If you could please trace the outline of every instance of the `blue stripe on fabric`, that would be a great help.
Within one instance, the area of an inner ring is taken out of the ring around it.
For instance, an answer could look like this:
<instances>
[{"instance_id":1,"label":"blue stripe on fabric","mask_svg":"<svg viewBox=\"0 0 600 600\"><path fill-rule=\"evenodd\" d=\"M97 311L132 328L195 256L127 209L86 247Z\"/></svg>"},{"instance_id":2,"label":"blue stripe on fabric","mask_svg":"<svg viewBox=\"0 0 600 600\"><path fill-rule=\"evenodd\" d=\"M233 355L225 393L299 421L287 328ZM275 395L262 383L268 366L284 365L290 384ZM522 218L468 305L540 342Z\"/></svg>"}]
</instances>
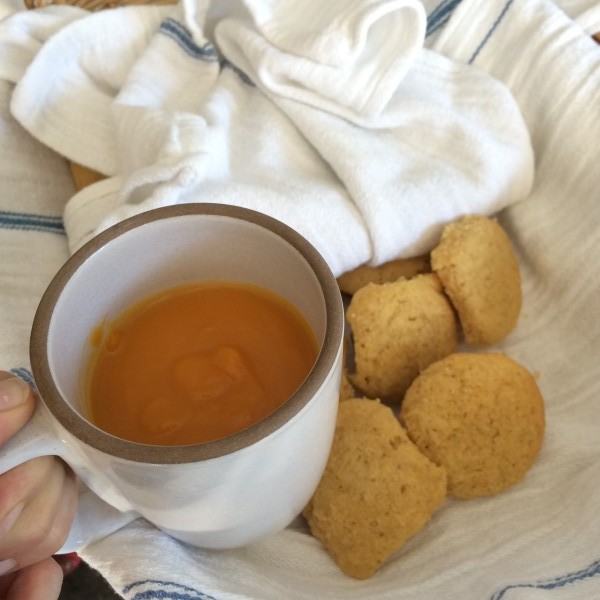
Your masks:
<instances>
[{"instance_id":1,"label":"blue stripe on fabric","mask_svg":"<svg viewBox=\"0 0 600 600\"><path fill-rule=\"evenodd\" d=\"M235 72L240 79L246 84L250 86L254 87L254 83L245 73L232 63L227 60L223 58L220 62L221 69L228 68Z\"/></svg>"},{"instance_id":2,"label":"blue stripe on fabric","mask_svg":"<svg viewBox=\"0 0 600 600\"><path fill-rule=\"evenodd\" d=\"M472 64L475 60L485 45L489 40L500 24L508 11L514 0L508 0L494 23L480 44L477 48L468 62L468 64Z\"/></svg>"},{"instance_id":3,"label":"blue stripe on fabric","mask_svg":"<svg viewBox=\"0 0 600 600\"><path fill-rule=\"evenodd\" d=\"M167 581L157 580L142 580L130 584L123 588L123 593L128 594L137 588L145 588L145 589L137 591L131 596L131 600L217 600L213 597L203 593L192 587Z\"/></svg>"},{"instance_id":4,"label":"blue stripe on fabric","mask_svg":"<svg viewBox=\"0 0 600 600\"><path fill-rule=\"evenodd\" d=\"M490 600L501 600L507 592L513 589L522 589L524 588L550 590L563 587L569 585L600 575L600 559L584 569L545 581L533 583L513 584L509 585L498 591L491 596Z\"/></svg>"},{"instance_id":5,"label":"blue stripe on fabric","mask_svg":"<svg viewBox=\"0 0 600 600\"><path fill-rule=\"evenodd\" d=\"M193 40L191 32L183 25L172 18L168 18L160 24L159 32L174 40L187 54L195 58L211 62L218 62L218 54L215 47L209 42L200 47Z\"/></svg>"},{"instance_id":6,"label":"blue stripe on fabric","mask_svg":"<svg viewBox=\"0 0 600 600\"><path fill-rule=\"evenodd\" d=\"M196 44L190 31L182 24L172 18L168 18L161 23L159 28L159 32L165 35L177 43L180 48L186 53L193 58L210 62L219 62L220 69L228 68L235 72L242 81L247 84L253 86L253 82L244 72L224 58L219 56L216 48L209 41L201 47Z\"/></svg>"},{"instance_id":7,"label":"blue stripe on fabric","mask_svg":"<svg viewBox=\"0 0 600 600\"><path fill-rule=\"evenodd\" d=\"M10 370L10 372L27 382L30 385L35 388L36 387L34 381L33 376L29 370L25 368L21 367L17 367Z\"/></svg>"},{"instance_id":8,"label":"blue stripe on fabric","mask_svg":"<svg viewBox=\"0 0 600 600\"><path fill-rule=\"evenodd\" d=\"M0 229L30 230L54 233L64 235L65 233L62 218L60 217L47 216L35 214L19 213L7 211L0 211Z\"/></svg>"},{"instance_id":9,"label":"blue stripe on fabric","mask_svg":"<svg viewBox=\"0 0 600 600\"><path fill-rule=\"evenodd\" d=\"M448 22L454 11L463 0L443 0L444 1L434 9L427 18L427 22L426 37L431 35Z\"/></svg>"},{"instance_id":10,"label":"blue stripe on fabric","mask_svg":"<svg viewBox=\"0 0 600 600\"><path fill-rule=\"evenodd\" d=\"M187 593L183 593L161 590L149 590L140 592L132 596L132 600L200 600L209 599L209 597L204 595L200 596L196 595L191 595Z\"/></svg>"}]
</instances>

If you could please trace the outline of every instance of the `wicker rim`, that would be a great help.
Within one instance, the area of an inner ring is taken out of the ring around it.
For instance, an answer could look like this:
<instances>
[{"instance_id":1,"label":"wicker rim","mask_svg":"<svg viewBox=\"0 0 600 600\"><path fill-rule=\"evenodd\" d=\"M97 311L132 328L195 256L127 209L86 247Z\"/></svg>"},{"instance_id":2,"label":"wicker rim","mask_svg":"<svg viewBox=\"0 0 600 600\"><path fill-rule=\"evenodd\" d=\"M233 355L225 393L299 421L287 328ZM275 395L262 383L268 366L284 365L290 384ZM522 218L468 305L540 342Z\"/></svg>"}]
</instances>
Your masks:
<instances>
[{"instance_id":1,"label":"wicker rim","mask_svg":"<svg viewBox=\"0 0 600 600\"><path fill-rule=\"evenodd\" d=\"M171 5L176 4L179 0L23 0L27 9L43 8L52 5L69 5L78 7L90 11L97 11L105 9L136 5Z\"/></svg>"}]
</instances>

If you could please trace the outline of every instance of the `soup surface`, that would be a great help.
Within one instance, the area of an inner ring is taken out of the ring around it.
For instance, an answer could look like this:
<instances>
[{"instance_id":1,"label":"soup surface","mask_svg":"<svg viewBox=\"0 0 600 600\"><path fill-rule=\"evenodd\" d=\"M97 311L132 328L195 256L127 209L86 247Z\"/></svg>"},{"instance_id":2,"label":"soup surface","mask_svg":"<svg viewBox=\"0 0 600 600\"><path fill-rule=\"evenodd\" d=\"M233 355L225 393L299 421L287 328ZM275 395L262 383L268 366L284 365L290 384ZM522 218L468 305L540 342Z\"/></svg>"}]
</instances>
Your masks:
<instances>
[{"instance_id":1,"label":"soup surface","mask_svg":"<svg viewBox=\"0 0 600 600\"><path fill-rule=\"evenodd\" d=\"M206 282L169 289L131 307L113 322L100 325L93 331L90 339L93 349L87 380L89 418L98 427L118 437L137 442L158 445L185 445L215 440L242 430L267 416L290 397L303 381L314 364L318 353L317 339L302 315L289 302L269 291L252 285L230 282Z\"/></svg>"}]
</instances>

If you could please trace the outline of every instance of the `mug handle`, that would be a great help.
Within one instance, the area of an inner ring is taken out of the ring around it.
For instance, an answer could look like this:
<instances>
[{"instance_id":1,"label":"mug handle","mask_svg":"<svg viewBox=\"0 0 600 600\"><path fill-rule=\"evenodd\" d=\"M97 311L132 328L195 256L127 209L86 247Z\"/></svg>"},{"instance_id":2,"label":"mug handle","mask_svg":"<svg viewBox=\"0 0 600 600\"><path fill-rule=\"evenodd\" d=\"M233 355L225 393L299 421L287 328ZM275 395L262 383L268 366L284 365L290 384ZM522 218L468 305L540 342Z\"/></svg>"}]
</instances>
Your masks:
<instances>
[{"instance_id":1,"label":"mug handle","mask_svg":"<svg viewBox=\"0 0 600 600\"><path fill-rule=\"evenodd\" d=\"M114 503L109 503L92 491L88 480L91 470L89 465L83 464L82 458L78 456L61 440L53 421L44 404L38 399L33 415L26 425L14 436L0 448L0 475L32 459L44 456L58 456L69 465L80 479L78 509L67 539L58 553L74 552L114 532L139 517L127 501L109 481L103 479L102 486L105 491L110 485L110 496Z\"/></svg>"}]
</instances>

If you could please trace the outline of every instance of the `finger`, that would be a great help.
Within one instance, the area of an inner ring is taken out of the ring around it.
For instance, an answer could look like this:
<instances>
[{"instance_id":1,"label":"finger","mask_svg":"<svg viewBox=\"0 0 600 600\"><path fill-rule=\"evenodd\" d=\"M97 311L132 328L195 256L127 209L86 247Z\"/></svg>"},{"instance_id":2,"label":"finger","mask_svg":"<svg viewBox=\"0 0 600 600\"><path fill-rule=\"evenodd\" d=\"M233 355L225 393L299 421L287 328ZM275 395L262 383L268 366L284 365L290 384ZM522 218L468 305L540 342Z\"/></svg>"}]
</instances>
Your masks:
<instances>
[{"instance_id":1,"label":"finger","mask_svg":"<svg viewBox=\"0 0 600 600\"><path fill-rule=\"evenodd\" d=\"M33 393L30 386L26 382L10 373L4 371L0 371L0 446L3 444L25 425L31 416L35 407L35 402Z\"/></svg>"},{"instance_id":2,"label":"finger","mask_svg":"<svg viewBox=\"0 0 600 600\"><path fill-rule=\"evenodd\" d=\"M18 573L11 573L4 576L0 576L0 600L6 600L8 596L9 591Z\"/></svg>"},{"instance_id":3,"label":"finger","mask_svg":"<svg viewBox=\"0 0 600 600\"><path fill-rule=\"evenodd\" d=\"M51 557L22 569L15 574L4 578L0 578L0 598L8 600L56 600L59 598L63 576L59 565ZM6 588L1 587L5 579Z\"/></svg>"},{"instance_id":4,"label":"finger","mask_svg":"<svg viewBox=\"0 0 600 600\"><path fill-rule=\"evenodd\" d=\"M9 561L10 569L16 570L40 561L57 552L63 545L68 535L75 512L77 501L77 484L72 471L59 459L54 459L55 466L42 491L27 501L22 511L9 530L0 541L0 560Z\"/></svg>"},{"instance_id":5,"label":"finger","mask_svg":"<svg viewBox=\"0 0 600 600\"><path fill-rule=\"evenodd\" d=\"M8 532L19 517L21 512L29 502L44 490L57 467L56 458L52 456L44 456L26 462L8 471L0 476L0 544Z\"/></svg>"}]
</instances>

